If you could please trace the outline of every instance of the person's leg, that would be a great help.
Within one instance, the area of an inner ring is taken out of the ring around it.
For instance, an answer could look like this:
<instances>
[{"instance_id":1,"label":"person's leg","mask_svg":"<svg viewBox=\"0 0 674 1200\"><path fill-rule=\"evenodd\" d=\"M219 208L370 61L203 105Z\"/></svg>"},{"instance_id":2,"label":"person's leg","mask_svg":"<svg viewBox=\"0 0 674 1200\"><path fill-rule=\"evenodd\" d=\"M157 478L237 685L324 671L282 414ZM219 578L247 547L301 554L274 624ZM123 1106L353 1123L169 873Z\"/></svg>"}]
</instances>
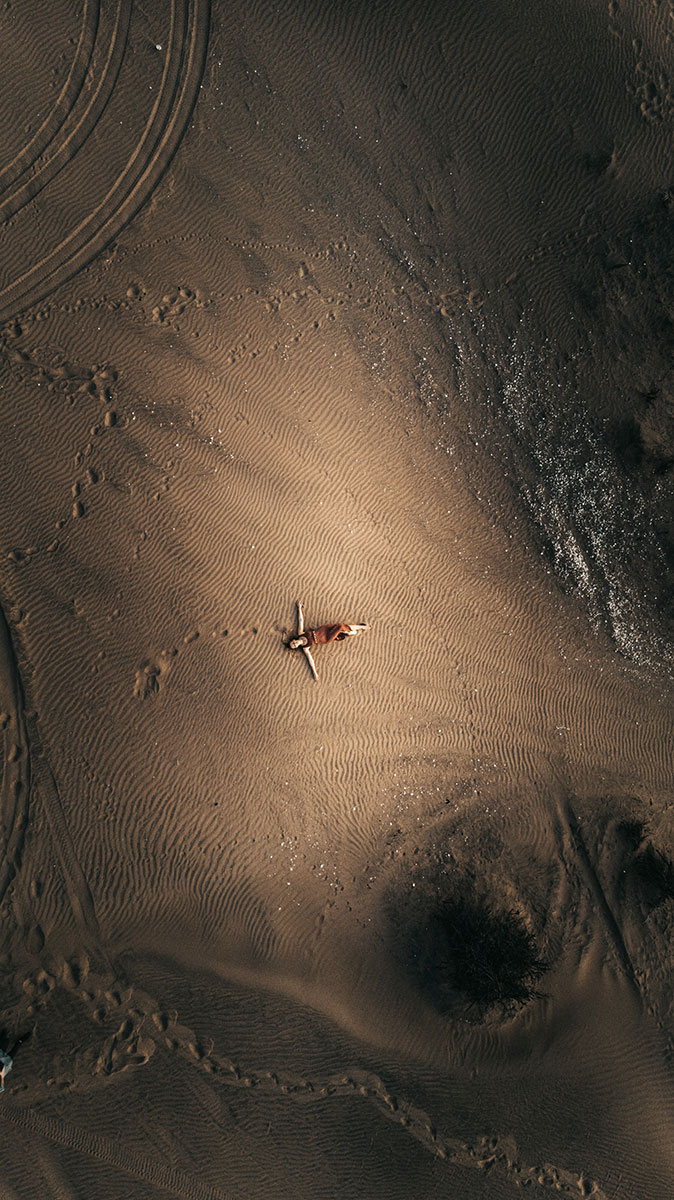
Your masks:
<instances>
[{"instance_id":1,"label":"person's leg","mask_svg":"<svg viewBox=\"0 0 674 1200\"><path fill-rule=\"evenodd\" d=\"M307 660L314 679L314 680L318 681L318 675L314 660L311 651L308 647L303 647L303 651Z\"/></svg>"}]
</instances>

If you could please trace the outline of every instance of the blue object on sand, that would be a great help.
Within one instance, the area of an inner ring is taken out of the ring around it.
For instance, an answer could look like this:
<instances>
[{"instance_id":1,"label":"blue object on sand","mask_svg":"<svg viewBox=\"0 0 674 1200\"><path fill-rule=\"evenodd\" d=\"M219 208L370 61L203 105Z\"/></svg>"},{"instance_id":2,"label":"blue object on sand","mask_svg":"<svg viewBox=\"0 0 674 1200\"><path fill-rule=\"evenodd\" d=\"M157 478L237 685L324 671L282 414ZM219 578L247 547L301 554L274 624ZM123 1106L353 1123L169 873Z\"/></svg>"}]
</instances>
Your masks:
<instances>
[{"instance_id":1,"label":"blue object on sand","mask_svg":"<svg viewBox=\"0 0 674 1200\"><path fill-rule=\"evenodd\" d=\"M13 1067L13 1060L11 1056L0 1049L0 1093L4 1092L4 1083L5 1077Z\"/></svg>"}]
</instances>

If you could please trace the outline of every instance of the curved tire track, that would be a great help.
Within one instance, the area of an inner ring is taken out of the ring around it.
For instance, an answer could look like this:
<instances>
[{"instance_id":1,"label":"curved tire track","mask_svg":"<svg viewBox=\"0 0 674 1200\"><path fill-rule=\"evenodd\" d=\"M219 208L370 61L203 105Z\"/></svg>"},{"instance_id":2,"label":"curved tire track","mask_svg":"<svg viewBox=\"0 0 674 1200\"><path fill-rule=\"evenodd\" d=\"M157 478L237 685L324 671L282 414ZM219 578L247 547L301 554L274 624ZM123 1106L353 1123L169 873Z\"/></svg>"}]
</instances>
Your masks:
<instances>
[{"instance_id":1,"label":"curved tire track","mask_svg":"<svg viewBox=\"0 0 674 1200\"><path fill-rule=\"evenodd\" d=\"M37 155L23 165L22 174L28 174L28 178L0 203L0 220L6 222L39 194L64 167L70 162L92 132L109 103L122 63L127 41L131 15L132 0L119 0L112 37L107 49L106 61L96 87L81 116L77 115L76 101L67 117L73 116L73 122L64 121L61 130L65 135L50 155L40 164L41 155ZM84 93L84 76L80 84Z\"/></svg>"},{"instance_id":2,"label":"curved tire track","mask_svg":"<svg viewBox=\"0 0 674 1200\"><path fill-rule=\"evenodd\" d=\"M100 18L100 0L85 0L82 22L77 49L67 78L54 106L32 138L15 157L0 170L0 195L37 162L54 140L72 112L77 99L82 90L92 57Z\"/></svg>"},{"instance_id":3,"label":"curved tire track","mask_svg":"<svg viewBox=\"0 0 674 1200\"><path fill-rule=\"evenodd\" d=\"M42 299L77 272L101 250L135 214L153 190L177 150L198 94L207 51L210 20L210 0L172 0L167 51L161 84L139 140L107 192L59 243L48 250L39 260L25 267L0 293L0 320L9 318ZM106 64L92 97L81 116L77 116L77 97L58 130L64 137L58 145L53 137L46 161L0 208L4 221L17 212L72 161L102 117L114 91L127 43L127 34L132 11L132 0L119 0L112 39L107 49ZM22 175L37 165L44 135L33 144L32 161L27 161L27 149L19 156ZM47 131L61 119L50 116ZM82 54L75 55L79 65L86 56L86 46ZM77 87L72 68L72 88Z\"/></svg>"}]
</instances>

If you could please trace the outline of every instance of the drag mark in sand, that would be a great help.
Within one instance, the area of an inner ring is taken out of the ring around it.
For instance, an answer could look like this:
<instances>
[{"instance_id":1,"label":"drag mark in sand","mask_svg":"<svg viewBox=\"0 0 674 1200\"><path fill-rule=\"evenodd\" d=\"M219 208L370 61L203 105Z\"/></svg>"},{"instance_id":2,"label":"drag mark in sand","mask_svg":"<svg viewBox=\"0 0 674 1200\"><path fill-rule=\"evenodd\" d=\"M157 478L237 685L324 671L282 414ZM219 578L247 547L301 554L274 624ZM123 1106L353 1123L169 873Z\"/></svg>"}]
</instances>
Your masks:
<instances>
[{"instance_id":1,"label":"drag mark in sand","mask_svg":"<svg viewBox=\"0 0 674 1200\"><path fill-rule=\"evenodd\" d=\"M174 155L187 126L199 92L209 37L210 0L171 0L169 27L155 48L162 53L162 69L157 88L148 92L144 80L131 78L133 56L128 55L129 32L135 16L133 0L119 0L113 11L93 0L85 6L75 55L65 84L46 121L0 176L5 189L0 195L0 221L4 222L5 259L12 269L9 281L0 292L0 319L10 317L36 303L77 272L109 243L132 217L151 194ZM139 101L151 106L139 136L126 147L126 158L115 178L98 171L99 184L93 194L82 191L80 178L89 142L125 137L126 129L110 113L117 88L135 87ZM67 187L72 200L71 229L59 228L57 239L35 260L34 213L31 202L39 192L50 189L58 179L58 188Z\"/></svg>"}]
</instances>

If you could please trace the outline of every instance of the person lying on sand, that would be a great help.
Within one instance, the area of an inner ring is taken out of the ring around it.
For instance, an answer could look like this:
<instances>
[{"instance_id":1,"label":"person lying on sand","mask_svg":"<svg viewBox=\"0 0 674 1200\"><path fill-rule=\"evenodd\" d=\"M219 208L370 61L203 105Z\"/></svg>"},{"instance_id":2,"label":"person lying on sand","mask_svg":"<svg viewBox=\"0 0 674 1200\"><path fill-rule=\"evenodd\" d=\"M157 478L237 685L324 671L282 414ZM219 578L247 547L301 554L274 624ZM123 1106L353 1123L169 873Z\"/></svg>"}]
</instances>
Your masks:
<instances>
[{"instance_id":1,"label":"person lying on sand","mask_svg":"<svg viewBox=\"0 0 674 1200\"><path fill-rule=\"evenodd\" d=\"M289 648L294 650L317 645L325 645L343 639L348 636L352 636L364 630L368 626L361 624L338 624L334 625L323 625L314 629L309 629L299 636L289 642Z\"/></svg>"},{"instance_id":2,"label":"person lying on sand","mask_svg":"<svg viewBox=\"0 0 674 1200\"><path fill-rule=\"evenodd\" d=\"M316 628L305 630L302 602L297 601L298 620L297 625L297 635L286 644L290 650L302 650L306 657L315 680L318 677L311 650L312 647L318 645L326 645L360 633L369 627L365 624L345 624L323 625Z\"/></svg>"}]
</instances>

